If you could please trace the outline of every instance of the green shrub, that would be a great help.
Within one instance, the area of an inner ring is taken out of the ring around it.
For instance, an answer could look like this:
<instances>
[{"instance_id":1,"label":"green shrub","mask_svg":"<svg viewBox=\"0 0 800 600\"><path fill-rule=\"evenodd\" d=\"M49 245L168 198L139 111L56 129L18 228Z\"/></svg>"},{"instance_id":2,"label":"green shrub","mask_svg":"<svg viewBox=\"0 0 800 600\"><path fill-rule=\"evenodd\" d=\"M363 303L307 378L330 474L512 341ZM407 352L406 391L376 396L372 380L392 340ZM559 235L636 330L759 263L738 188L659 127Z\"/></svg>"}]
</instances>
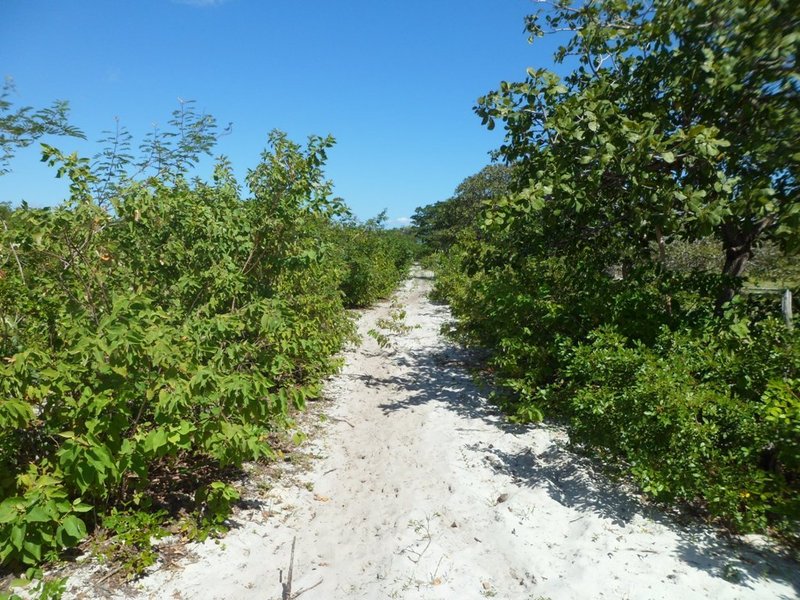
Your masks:
<instances>
[{"instance_id":1,"label":"green shrub","mask_svg":"<svg viewBox=\"0 0 800 600\"><path fill-rule=\"evenodd\" d=\"M726 335L710 331L699 335L693 332L675 333L665 330L654 348L631 342L611 329L599 329L585 342L566 350L564 375L568 381L559 392L561 412L568 416L574 440L624 459L644 491L662 500L700 501L712 516L720 517L741 531L762 530L769 524L791 531L790 523L797 518L800 471L798 467L798 388L792 381L779 378L787 367L797 373L798 338L783 334L782 345L775 346L770 334L775 332L771 323L743 342L748 346L738 357L736 345L727 343ZM772 349L772 364L757 363L748 368L742 366L767 347ZM749 380L751 386L743 388L729 377L732 372ZM759 374L748 379L747 371Z\"/></svg>"},{"instance_id":2,"label":"green shrub","mask_svg":"<svg viewBox=\"0 0 800 600\"><path fill-rule=\"evenodd\" d=\"M344 296L346 305L353 308L366 307L381 299L387 298L407 275L410 266L417 255L417 243L408 232L401 230L388 230L380 228L386 213L382 213L378 217L363 224L349 221L335 227L332 233L332 245L336 248L344 269L344 275L340 287Z\"/></svg>"},{"instance_id":3,"label":"green shrub","mask_svg":"<svg viewBox=\"0 0 800 600\"><path fill-rule=\"evenodd\" d=\"M102 202L92 195L96 179L83 160L47 149L49 162L58 163L72 182L70 201L52 210L16 209L5 216L0 235L0 563L33 565L78 542L107 515L113 512L191 508L192 486L204 485L196 498L202 527L220 525L236 496L226 484L213 481L222 469L271 456L270 436L291 425L291 412L319 394L322 379L338 368L337 352L355 333L341 290L349 272L331 238L344 207L331 197L321 169L331 139L311 138L305 149L274 132L260 164L248 174L249 196L243 198L225 160L216 165L214 183L188 182L179 174L165 172L142 182L120 182ZM369 301L395 284L410 260L391 232L375 232L382 253L373 257L381 275L380 292L369 291ZM191 465L202 465L207 478L193 479ZM180 489L171 496L162 489L164 478Z\"/></svg>"},{"instance_id":4,"label":"green shrub","mask_svg":"<svg viewBox=\"0 0 800 600\"><path fill-rule=\"evenodd\" d=\"M787 284L797 277L800 212L795 186L797 160L788 141L800 123L785 97L764 91L789 84L789 74L764 57L795 54L794 43L764 43L798 28L788 3L764 3L754 12L742 1L685 4L658 0L645 12L637 2L610 1L547 4L525 21L532 40L552 29L573 32L553 56L557 62L576 59L566 77L546 69L529 69L523 82L506 82L477 101L476 112L488 127L503 126L506 138L494 155L507 163L511 177L499 192L467 205L457 198L419 209L414 218L420 237L438 254L435 297L449 302L457 322L452 329L461 340L491 352L486 371L499 389L497 399L515 421L533 421L550 414L569 424L573 441L628 466L645 492L659 499L692 502L739 530L797 532L800 475L797 468L797 382L800 371L800 336L779 322L775 300L742 295L747 283ZM760 132L726 117L748 98L764 112ZM726 25L711 31L706 24L718 16ZM686 59L705 67L686 70ZM749 48L733 57L731 48ZM633 26L615 27L621 18Z\"/></svg>"}]
</instances>

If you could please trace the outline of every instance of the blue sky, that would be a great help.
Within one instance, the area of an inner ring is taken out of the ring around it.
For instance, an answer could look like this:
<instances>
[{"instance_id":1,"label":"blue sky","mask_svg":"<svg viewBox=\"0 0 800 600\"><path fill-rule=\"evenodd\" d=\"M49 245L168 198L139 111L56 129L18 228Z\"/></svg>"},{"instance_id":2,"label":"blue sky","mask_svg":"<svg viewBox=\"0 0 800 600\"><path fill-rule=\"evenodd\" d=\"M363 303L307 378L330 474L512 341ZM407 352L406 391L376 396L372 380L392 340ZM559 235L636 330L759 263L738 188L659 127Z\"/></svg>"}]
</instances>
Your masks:
<instances>
[{"instance_id":1,"label":"blue sky","mask_svg":"<svg viewBox=\"0 0 800 600\"><path fill-rule=\"evenodd\" d=\"M460 181L489 162L488 152L500 144L503 133L486 131L472 111L476 99L505 80L523 79L526 66L552 66L553 40L545 39L530 45L523 30L525 16L536 8L527 0L31 0L2 0L0 7L0 75L15 79L14 104L42 107L59 98L70 101L73 123L86 132L89 142L62 138L53 142L60 148L90 157L100 149L95 141L119 119L139 141L154 123L166 123L181 98L195 100L198 109L214 115L221 123L233 122L233 133L221 139L214 152L230 157L240 178L256 163L271 128L282 129L299 142L311 134L334 134L338 144L329 154L327 174L334 182L336 195L342 196L360 218L370 218L386 207L395 225L411 215L415 207L448 198ZM67 186L40 163L38 144L18 153L11 165L13 172L0 178L0 200L16 203L23 199L38 207L63 200ZM206 172L214 160L205 160Z\"/></svg>"}]
</instances>

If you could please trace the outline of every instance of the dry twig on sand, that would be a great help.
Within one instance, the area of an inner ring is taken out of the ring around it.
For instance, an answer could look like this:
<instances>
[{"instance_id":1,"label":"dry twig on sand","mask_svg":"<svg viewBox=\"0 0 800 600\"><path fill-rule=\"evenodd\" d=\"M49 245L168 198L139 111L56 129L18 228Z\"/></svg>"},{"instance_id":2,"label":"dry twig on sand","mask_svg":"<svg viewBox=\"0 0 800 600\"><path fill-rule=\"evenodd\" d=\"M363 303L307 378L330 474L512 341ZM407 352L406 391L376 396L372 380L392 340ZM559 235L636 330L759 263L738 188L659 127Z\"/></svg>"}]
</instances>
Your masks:
<instances>
[{"instance_id":1,"label":"dry twig on sand","mask_svg":"<svg viewBox=\"0 0 800 600\"><path fill-rule=\"evenodd\" d=\"M280 571L280 581L282 585L282 596L281 600L294 600L303 594L321 585L323 580L321 580L312 586L300 590L293 594L292 592L293 570L296 542L296 535L293 539L290 556L290 560L288 569L286 582L283 582L283 570Z\"/></svg>"},{"instance_id":2,"label":"dry twig on sand","mask_svg":"<svg viewBox=\"0 0 800 600\"><path fill-rule=\"evenodd\" d=\"M293 567L296 542L296 536L294 536L292 544L287 577L287 581L283 583L283 570L280 571L280 578L282 586L282 600L292 600L292 591L291 591L293 575Z\"/></svg>"}]
</instances>

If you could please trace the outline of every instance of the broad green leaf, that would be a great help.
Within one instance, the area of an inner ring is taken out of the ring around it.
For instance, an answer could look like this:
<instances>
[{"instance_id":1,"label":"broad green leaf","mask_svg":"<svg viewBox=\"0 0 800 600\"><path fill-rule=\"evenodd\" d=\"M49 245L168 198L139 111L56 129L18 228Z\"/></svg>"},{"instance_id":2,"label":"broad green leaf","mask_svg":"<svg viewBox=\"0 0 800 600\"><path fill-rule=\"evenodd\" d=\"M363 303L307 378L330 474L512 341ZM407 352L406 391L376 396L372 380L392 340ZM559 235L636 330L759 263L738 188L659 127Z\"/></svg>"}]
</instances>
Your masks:
<instances>
[{"instance_id":1,"label":"broad green leaf","mask_svg":"<svg viewBox=\"0 0 800 600\"><path fill-rule=\"evenodd\" d=\"M29 511L25 516L25 521L29 523L34 522L48 522L54 519L53 518L43 507L36 506Z\"/></svg>"},{"instance_id":2,"label":"broad green leaf","mask_svg":"<svg viewBox=\"0 0 800 600\"><path fill-rule=\"evenodd\" d=\"M12 497L4 500L0 505L0 524L10 523L16 520L19 516L19 507L24 499L17 497Z\"/></svg>"},{"instance_id":3,"label":"broad green leaf","mask_svg":"<svg viewBox=\"0 0 800 600\"><path fill-rule=\"evenodd\" d=\"M21 551L22 549L26 531L26 524L18 524L16 525L12 525L10 529L10 541L13 546L17 551Z\"/></svg>"},{"instance_id":4,"label":"broad green leaf","mask_svg":"<svg viewBox=\"0 0 800 600\"><path fill-rule=\"evenodd\" d=\"M63 519L62 524L63 530L72 538L77 541L83 539L86 535L86 528L84 522L76 516L72 515L68 515Z\"/></svg>"}]
</instances>

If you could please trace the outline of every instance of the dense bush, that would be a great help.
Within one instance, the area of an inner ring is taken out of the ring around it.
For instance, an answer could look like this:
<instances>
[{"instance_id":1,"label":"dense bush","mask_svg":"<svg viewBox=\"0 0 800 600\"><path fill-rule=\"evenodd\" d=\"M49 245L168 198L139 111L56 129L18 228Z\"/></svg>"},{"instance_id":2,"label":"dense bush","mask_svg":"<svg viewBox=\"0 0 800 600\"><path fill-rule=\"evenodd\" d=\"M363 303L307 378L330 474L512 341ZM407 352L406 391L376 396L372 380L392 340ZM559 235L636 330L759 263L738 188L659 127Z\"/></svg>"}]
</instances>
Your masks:
<instances>
[{"instance_id":1,"label":"dense bush","mask_svg":"<svg viewBox=\"0 0 800 600\"><path fill-rule=\"evenodd\" d=\"M597 329L586 341L562 352L566 385L550 390L554 396L548 404L566 416L578 441L627 461L641 489L659 499L698 502L712 515L723 517L738 530L763 530L770 524L790 532L792 521L800 517L797 420L800 398L795 381L783 379L784 372L800 373L800 338L789 336L781 322L764 321L753 334L741 335L724 332L664 332L651 347L631 341L610 328Z\"/></svg>"},{"instance_id":2,"label":"dense bush","mask_svg":"<svg viewBox=\"0 0 800 600\"><path fill-rule=\"evenodd\" d=\"M345 271L341 284L347 306L355 308L368 306L378 300L389 296L399 283L407 274L410 266L418 252L418 245L414 237L406 230L389 230L381 228L385 215L385 211L377 217L361 224L348 219L334 227L332 234L332 243L337 249Z\"/></svg>"},{"instance_id":3,"label":"dense bush","mask_svg":"<svg viewBox=\"0 0 800 600\"><path fill-rule=\"evenodd\" d=\"M514 421L536 421L545 415L568 423L573 442L600 456L626 464L644 492L660 500L688 502L740 531L763 531L770 527L791 535L800 516L800 333L788 330L774 309L766 311L747 296L740 297L719 317L713 309L719 277L711 274L662 271L661 267L629 271L626 278L614 278L580 254L518 257L506 255L507 238L483 231L480 241L467 233L449 252L435 255L436 281L434 297L448 302L457 319L453 331L468 344L492 350L487 372L499 387L498 399Z\"/></svg>"},{"instance_id":4,"label":"dense bush","mask_svg":"<svg viewBox=\"0 0 800 600\"><path fill-rule=\"evenodd\" d=\"M362 305L390 292L408 265L409 249L395 233L340 227L338 218L346 212L340 201L330 199L330 184L323 179L324 153L333 140L312 137L305 149L274 132L259 164L247 175L248 196L243 196L226 160L218 162L212 182L188 181L175 161L145 181L116 180L111 193L97 195L99 178L85 161L47 147L45 158L71 179L71 200L54 209L19 208L4 213L0 239L0 564L33 565L78 542L111 511L174 509L174 504L197 512L198 524L220 525L236 495L225 483L212 481L223 468L274 455L269 439L289 424L291 410L319 394L321 380L339 366L335 354L355 333L344 303ZM353 271L364 272L365 289L353 289L350 283ZM364 244L364 235L374 245L374 258Z\"/></svg>"},{"instance_id":5,"label":"dense bush","mask_svg":"<svg viewBox=\"0 0 800 600\"><path fill-rule=\"evenodd\" d=\"M788 2L652 3L646 11L642 3L611 1L549 5L526 22L533 38L548 28L574 32L556 54L557 62L573 55L575 67L565 79L545 69L530 69L524 82L507 83L479 100L476 110L490 128L502 122L507 136L497 155L508 163L511 175L506 190L495 190L468 222L450 217L470 213L454 199L417 211L416 224L434 254L437 276L435 297L449 301L457 321L453 329L465 342L491 350L487 371L499 387L498 400L516 421L533 421L548 415L568 423L573 442L628 467L643 491L659 499L689 502L739 531L764 531L773 526L785 534L796 534L800 508L800 331L785 327L775 299L739 293L747 284L793 280L800 246L800 206L797 195L798 157L788 140L800 132L797 86L784 66L793 62L799 44L797 14ZM736 108L747 105L754 108L746 117Z\"/></svg>"}]
</instances>

